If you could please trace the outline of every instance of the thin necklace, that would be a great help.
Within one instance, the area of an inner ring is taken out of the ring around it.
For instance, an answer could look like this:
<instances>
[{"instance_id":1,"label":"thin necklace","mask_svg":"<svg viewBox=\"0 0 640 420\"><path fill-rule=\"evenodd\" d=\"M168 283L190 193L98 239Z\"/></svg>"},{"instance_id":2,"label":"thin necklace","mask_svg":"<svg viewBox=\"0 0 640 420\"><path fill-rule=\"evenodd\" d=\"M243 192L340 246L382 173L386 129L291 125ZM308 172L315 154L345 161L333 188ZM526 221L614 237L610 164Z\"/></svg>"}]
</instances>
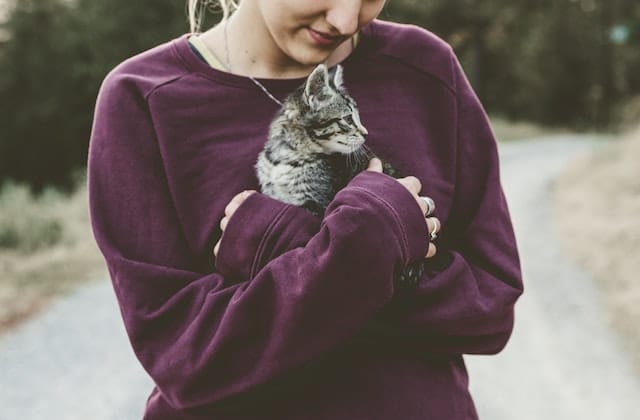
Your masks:
<instances>
[{"instance_id":1,"label":"thin necklace","mask_svg":"<svg viewBox=\"0 0 640 420\"><path fill-rule=\"evenodd\" d=\"M227 29L228 25L228 19L226 19L224 23L224 41L226 57L226 66L229 73L232 73L230 56L229 52L228 41L228 33ZM266 87L252 76L248 76L253 83L257 86L273 101L280 106L284 106L283 105L282 101L278 100L273 94L270 93Z\"/></svg>"}]
</instances>

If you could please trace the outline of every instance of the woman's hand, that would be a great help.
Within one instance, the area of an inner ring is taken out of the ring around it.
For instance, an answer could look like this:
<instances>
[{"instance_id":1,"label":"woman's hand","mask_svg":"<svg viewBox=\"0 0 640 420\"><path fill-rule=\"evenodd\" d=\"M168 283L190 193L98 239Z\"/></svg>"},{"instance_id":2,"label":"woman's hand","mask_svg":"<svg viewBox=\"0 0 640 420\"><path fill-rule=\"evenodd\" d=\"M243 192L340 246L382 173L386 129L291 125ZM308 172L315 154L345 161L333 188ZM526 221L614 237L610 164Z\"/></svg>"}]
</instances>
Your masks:
<instances>
[{"instance_id":1,"label":"woman's hand","mask_svg":"<svg viewBox=\"0 0 640 420\"><path fill-rule=\"evenodd\" d=\"M222 219L220 223L220 228L224 233L229 220L234 213L241 204L252 194L256 192L255 190L246 190L234 196L230 201L225 208L225 215ZM221 238L216 244L214 248L214 255L217 257L220 245Z\"/></svg>"},{"instance_id":2,"label":"woman's hand","mask_svg":"<svg viewBox=\"0 0 640 420\"><path fill-rule=\"evenodd\" d=\"M440 221L435 217L427 217L436 209L432 199L428 197L420 197L418 194L422 187L420 181L415 176L408 176L408 177L397 179L414 197L421 209L423 214L425 215L425 219L428 226L428 231L432 238L435 238L436 234L440 231ZM373 158L369 163L367 170L383 173L382 162L377 158ZM431 241L425 258L430 258L434 256L437 250L435 245Z\"/></svg>"},{"instance_id":3,"label":"woman's hand","mask_svg":"<svg viewBox=\"0 0 640 420\"><path fill-rule=\"evenodd\" d=\"M420 182L416 177L408 176L408 177L397 179L415 198L425 217L430 235L435 236L440 229L440 223L438 219L434 217L428 217L433 211L435 207L426 203L430 200L427 196L423 198L418 195L422 187ZM252 194L256 192L255 190L246 190L234 196L230 201L225 208L225 214L220 223L220 227L223 233L231 217L242 203ZM371 160L367 169L373 171L382 173L382 163L379 159L375 158ZM436 253L436 246L430 242L425 258L432 258ZM214 247L214 254L217 258L221 240L218 241Z\"/></svg>"}]
</instances>

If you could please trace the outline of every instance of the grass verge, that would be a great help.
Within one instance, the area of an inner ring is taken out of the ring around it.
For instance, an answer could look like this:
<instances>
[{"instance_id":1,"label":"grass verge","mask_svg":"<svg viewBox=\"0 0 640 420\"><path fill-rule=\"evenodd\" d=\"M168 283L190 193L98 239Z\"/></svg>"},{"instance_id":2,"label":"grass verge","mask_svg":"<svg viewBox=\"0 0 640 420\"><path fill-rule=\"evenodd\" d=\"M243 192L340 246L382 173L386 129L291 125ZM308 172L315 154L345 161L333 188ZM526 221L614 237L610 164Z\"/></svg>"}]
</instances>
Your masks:
<instances>
[{"instance_id":1,"label":"grass verge","mask_svg":"<svg viewBox=\"0 0 640 420\"><path fill-rule=\"evenodd\" d=\"M31 194L26 186L14 184L4 184L0 192L0 333L4 332L43 309L52 300L75 289L78 285L94 279L104 278L104 263L91 234L87 205L87 193L82 180L77 191L68 197L54 190L48 190L37 197Z\"/></svg>"},{"instance_id":2,"label":"grass verge","mask_svg":"<svg viewBox=\"0 0 640 420\"><path fill-rule=\"evenodd\" d=\"M491 116L490 118L493 131L495 136L498 141L511 141L531 139L533 138L550 137L556 135L569 133L569 129L559 128L554 128L546 127L533 123L521 121L510 121L499 116Z\"/></svg>"},{"instance_id":3,"label":"grass verge","mask_svg":"<svg viewBox=\"0 0 640 420\"><path fill-rule=\"evenodd\" d=\"M619 140L598 149L592 154L576 161L565 169L554 185L554 203L555 219L566 249L584 267L594 275L608 307L613 327L625 338L627 349L634 359L634 365L640 370L640 311L640 219L640 165L637 160L640 155L640 129L624 136Z\"/></svg>"}]
</instances>

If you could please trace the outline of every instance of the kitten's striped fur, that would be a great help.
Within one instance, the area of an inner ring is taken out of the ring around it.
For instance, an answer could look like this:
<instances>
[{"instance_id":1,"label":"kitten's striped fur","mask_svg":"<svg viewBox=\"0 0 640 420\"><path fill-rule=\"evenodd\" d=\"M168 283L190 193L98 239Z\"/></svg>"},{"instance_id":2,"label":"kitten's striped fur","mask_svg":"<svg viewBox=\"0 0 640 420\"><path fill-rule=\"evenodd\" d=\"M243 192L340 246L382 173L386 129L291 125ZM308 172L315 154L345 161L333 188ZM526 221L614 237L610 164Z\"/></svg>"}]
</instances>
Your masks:
<instances>
[{"instance_id":1,"label":"kitten's striped fur","mask_svg":"<svg viewBox=\"0 0 640 420\"><path fill-rule=\"evenodd\" d=\"M368 152L364 144L367 131L361 122L355 100L349 96L343 86L342 67L338 66L330 71L322 63L311 73L306 82L287 98L271 124L268 139L255 164L262 193L287 203L303 207L317 215L322 215L328 204L337 192L346 185L353 176L367 168L370 159L375 156ZM396 285L405 288L415 285L424 270L423 262L403 268L398 274ZM383 162L384 172L396 178L399 174L389 164Z\"/></svg>"},{"instance_id":2,"label":"kitten's striped fur","mask_svg":"<svg viewBox=\"0 0 640 420\"><path fill-rule=\"evenodd\" d=\"M337 191L345 185L367 162L363 146L367 132L361 123L355 101L342 89L342 69L339 65L330 73L322 64L310 75L306 83L289 96L270 126L269 137L256 165L258 177L261 184L262 192L287 203L304 207L317 215L322 213Z\"/></svg>"}]
</instances>

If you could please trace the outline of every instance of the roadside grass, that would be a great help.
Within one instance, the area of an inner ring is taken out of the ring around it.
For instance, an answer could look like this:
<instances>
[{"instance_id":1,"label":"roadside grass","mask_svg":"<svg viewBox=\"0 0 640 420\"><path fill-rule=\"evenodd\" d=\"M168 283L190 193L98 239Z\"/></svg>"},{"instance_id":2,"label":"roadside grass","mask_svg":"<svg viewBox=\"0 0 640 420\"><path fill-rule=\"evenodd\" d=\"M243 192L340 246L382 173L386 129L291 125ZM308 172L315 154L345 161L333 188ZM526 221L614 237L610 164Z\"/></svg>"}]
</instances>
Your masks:
<instances>
[{"instance_id":1,"label":"roadside grass","mask_svg":"<svg viewBox=\"0 0 640 420\"><path fill-rule=\"evenodd\" d=\"M574 133L568 129L556 127L547 127L537 124L524 121L511 121L499 116L490 116L491 125L495 136L498 141L514 141L545 137L550 137L561 134Z\"/></svg>"},{"instance_id":2,"label":"roadside grass","mask_svg":"<svg viewBox=\"0 0 640 420\"><path fill-rule=\"evenodd\" d=\"M627 349L640 373L640 276L640 178L640 128L596 149L593 153L574 162L563 171L554 184L554 219L566 250L584 267L593 274L609 311L611 324L624 338Z\"/></svg>"},{"instance_id":3,"label":"roadside grass","mask_svg":"<svg viewBox=\"0 0 640 420\"><path fill-rule=\"evenodd\" d=\"M82 179L78 189L72 194L67 196L57 191L50 189L37 196L33 195L26 186L12 183L5 183L0 190L0 333L17 324L45 307L50 301L71 291L80 284L103 277L105 269L102 258L93 240L89 225L86 188Z\"/></svg>"}]
</instances>

